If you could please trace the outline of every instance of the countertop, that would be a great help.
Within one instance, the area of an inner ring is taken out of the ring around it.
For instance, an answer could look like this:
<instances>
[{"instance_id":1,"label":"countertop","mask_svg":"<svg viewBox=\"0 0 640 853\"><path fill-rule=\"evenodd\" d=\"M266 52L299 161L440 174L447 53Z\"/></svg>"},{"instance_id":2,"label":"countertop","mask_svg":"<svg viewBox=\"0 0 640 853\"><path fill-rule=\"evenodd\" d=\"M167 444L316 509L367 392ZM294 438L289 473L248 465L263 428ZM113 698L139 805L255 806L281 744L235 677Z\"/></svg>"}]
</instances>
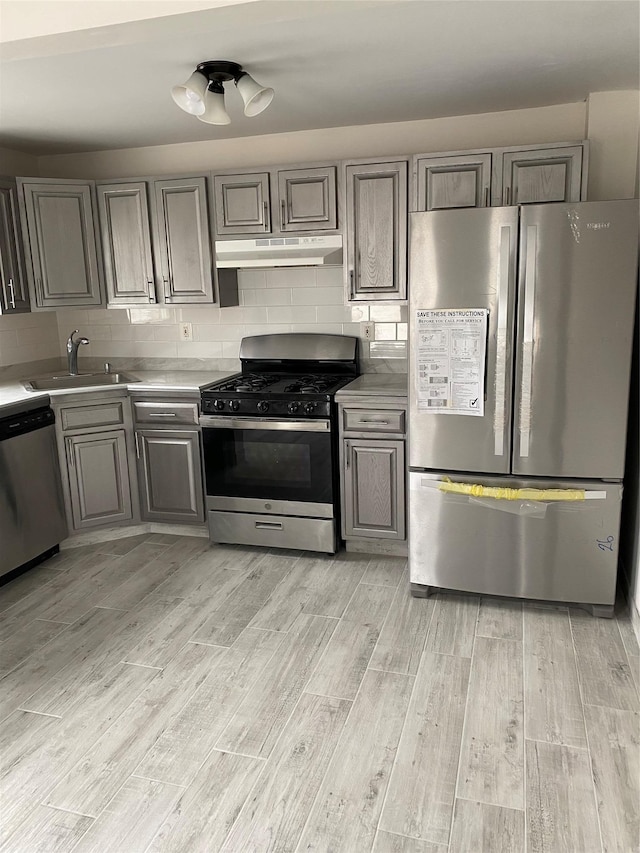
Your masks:
<instances>
[{"instance_id":1,"label":"countertop","mask_svg":"<svg viewBox=\"0 0 640 853\"><path fill-rule=\"evenodd\" d=\"M17 403L38 401L45 406L50 398L62 395L76 395L104 390L127 389L131 392L137 392L167 390L167 392L188 391L198 392L204 385L221 380L233 374L229 372L211 371L138 371L124 370L126 374L139 381L114 385L104 385L98 384L84 387L32 392L26 390L20 381L16 380L0 383L0 414L12 415Z\"/></svg>"},{"instance_id":2,"label":"countertop","mask_svg":"<svg viewBox=\"0 0 640 853\"><path fill-rule=\"evenodd\" d=\"M381 374L370 373L362 374L352 382L340 389L336 394L336 399L340 402L341 398L353 396L381 396L406 397L408 392L408 379L407 374Z\"/></svg>"}]
</instances>

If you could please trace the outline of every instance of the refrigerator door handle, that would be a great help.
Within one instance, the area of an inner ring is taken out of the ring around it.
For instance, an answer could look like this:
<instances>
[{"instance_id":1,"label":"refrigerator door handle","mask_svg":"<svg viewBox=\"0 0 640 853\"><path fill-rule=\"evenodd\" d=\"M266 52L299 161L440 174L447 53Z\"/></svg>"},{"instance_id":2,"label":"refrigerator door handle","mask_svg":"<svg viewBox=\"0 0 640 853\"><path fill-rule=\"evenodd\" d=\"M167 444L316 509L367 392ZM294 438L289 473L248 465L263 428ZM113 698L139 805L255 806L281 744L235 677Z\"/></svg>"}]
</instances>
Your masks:
<instances>
[{"instance_id":1,"label":"refrigerator door handle","mask_svg":"<svg viewBox=\"0 0 640 853\"><path fill-rule=\"evenodd\" d=\"M521 386L520 390L519 431L520 440L519 453L520 457L528 457L530 442L533 359L534 333L534 318L536 275L537 225L528 225L524 231L525 244L524 249L525 258L524 273L524 299Z\"/></svg>"},{"instance_id":2,"label":"refrigerator door handle","mask_svg":"<svg viewBox=\"0 0 640 853\"><path fill-rule=\"evenodd\" d=\"M507 336L507 327L510 265L511 249L511 226L502 226L500 230L500 239L497 290L498 294L495 379L495 401L493 429L494 433L494 456L504 456L506 409Z\"/></svg>"}]
</instances>

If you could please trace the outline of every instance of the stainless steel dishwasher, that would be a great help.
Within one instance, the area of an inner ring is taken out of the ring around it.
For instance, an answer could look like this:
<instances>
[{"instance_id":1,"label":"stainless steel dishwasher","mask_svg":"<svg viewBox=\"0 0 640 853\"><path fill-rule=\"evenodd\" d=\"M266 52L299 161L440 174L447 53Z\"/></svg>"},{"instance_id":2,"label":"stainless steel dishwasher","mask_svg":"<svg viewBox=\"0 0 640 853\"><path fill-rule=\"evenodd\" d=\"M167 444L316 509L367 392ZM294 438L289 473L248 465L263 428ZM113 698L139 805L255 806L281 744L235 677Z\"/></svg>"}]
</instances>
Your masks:
<instances>
[{"instance_id":1,"label":"stainless steel dishwasher","mask_svg":"<svg viewBox=\"0 0 640 853\"><path fill-rule=\"evenodd\" d=\"M24 401L2 408L0 420L0 584L56 552L60 542L68 536L55 435L54 414L48 403L48 397L30 401Z\"/></svg>"}]
</instances>

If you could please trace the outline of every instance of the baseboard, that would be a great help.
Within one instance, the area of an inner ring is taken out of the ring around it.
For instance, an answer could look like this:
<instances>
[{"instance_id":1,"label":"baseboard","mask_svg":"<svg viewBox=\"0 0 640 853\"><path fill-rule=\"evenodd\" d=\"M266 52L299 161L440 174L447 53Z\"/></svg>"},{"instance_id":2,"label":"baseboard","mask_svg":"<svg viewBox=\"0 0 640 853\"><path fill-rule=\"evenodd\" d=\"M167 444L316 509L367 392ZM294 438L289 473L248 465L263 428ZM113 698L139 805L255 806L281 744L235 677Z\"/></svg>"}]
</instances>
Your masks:
<instances>
[{"instance_id":1,"label":"baseboard","mask_svg":"<svg viewBox=\"0 0 640 853\"><path fill-rule=\"evenodd\" d=\"M377 554L390 556L407 557L408 555L407 541L401 541L358 538L360 539L350 539L345 541L345 550L348 552Z\"/></svg>"},{"instance_id":2,"label":"baseboard","mask_svg":"<svg viewBox=\"0 0 640 853\"><path fill-rule=\"evenodd\" d=\"M209 535L206 525L190 525L166 524L155 522L147 522L133 525L121 526L90 531L82 531L64 540L59 547L63 550L95 544L147 533L160 533L177 535L201 537L205 538Z\"/></svg>"}]
</instances>

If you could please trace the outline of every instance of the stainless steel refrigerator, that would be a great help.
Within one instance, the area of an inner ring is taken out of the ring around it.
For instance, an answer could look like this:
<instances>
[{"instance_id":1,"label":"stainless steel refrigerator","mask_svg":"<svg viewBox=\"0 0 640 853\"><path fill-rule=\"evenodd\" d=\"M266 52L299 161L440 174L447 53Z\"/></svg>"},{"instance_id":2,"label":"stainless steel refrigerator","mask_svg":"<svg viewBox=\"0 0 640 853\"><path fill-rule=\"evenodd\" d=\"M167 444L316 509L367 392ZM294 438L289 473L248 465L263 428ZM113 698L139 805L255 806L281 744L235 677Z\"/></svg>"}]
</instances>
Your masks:
<instances>
[{"instance_id":1,"label":"stainless steel refrigerator","mask_svg":"<svg viewBox=\"0 0 640 853\"><path fill-rule=\"evenodd\" d=\"M598 615L611 615L615 596L634 314L638 274L638 201L627 200L435 211L411 214L410 255L409 478L409 561L412 594L425 595L437 588L496 595L589 604Z\"/></svg>"}]
</instances>

